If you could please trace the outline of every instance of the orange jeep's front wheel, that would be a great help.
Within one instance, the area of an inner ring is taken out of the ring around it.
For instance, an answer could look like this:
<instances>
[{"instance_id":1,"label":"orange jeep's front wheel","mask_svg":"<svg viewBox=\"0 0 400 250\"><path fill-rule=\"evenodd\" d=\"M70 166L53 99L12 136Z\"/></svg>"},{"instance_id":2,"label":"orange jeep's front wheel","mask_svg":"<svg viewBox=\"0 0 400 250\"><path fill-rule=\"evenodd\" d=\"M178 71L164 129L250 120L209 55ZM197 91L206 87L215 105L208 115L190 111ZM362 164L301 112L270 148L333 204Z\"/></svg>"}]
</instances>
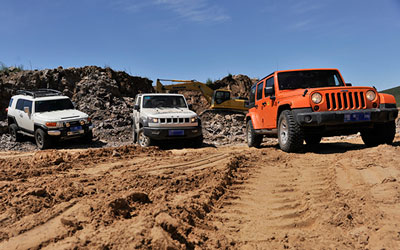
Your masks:
<instances>
[{"instance_id":1,"label":"orange jeep's front wheel","mask_svg":"<svg viewBox=\"0 0 400 250\"><path fill-rule=\"evenodd\" d=\"M303 145L304 137L303 131L300 125L295 121L292 111L288 110L284 110L279 116L278 125L278 139L280 147L283 151L288 152L297 152L301 150Z\"/></svg>"},{"instance_id":2,"label":"orange jeep's front wheel","mask_svg":"<svg viewBox=\"0 0 400 250\"><path fill-rule=\"evenodd\" d=\"M251 120L248 120L246 127L246 135L247 143L249 147L259 147L262 142L263 136L263 135L256 134L253 127L252 122Z\"/></svg>"},{"instance_id":3,"label":"orange jeep's front wheel","mask_svg":"<svg viewBox=\"0 0 400 250\"><path fill-rule=\"evenodd\" d=\"M361 134L362 139L364 143L368 146L376 146L380 144L392 144L395 136L396 130L396 126L395 121L391 121L384 123L375 125L374 128L362 131Z\"/></svg>"}]
</instances>

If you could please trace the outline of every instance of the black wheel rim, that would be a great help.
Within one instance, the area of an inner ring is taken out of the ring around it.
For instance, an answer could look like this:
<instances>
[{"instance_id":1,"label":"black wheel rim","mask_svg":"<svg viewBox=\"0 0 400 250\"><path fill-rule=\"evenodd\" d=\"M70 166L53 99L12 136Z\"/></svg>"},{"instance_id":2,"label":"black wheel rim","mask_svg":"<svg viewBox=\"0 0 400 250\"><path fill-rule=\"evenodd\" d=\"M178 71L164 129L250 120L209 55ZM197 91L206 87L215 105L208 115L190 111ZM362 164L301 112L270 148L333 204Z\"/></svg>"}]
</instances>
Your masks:
<instances>
[{"instance_id":1,"label":"black wheel rim","mask_svg":"<svg viewBox=\"0 0 400 250\"><path fill-rule=\"evenodd\" d=\"M38 146L41 147L43 146L43 139L40 133L39 132L36 136L36 141Z\"/></svg>"}]
</instances>

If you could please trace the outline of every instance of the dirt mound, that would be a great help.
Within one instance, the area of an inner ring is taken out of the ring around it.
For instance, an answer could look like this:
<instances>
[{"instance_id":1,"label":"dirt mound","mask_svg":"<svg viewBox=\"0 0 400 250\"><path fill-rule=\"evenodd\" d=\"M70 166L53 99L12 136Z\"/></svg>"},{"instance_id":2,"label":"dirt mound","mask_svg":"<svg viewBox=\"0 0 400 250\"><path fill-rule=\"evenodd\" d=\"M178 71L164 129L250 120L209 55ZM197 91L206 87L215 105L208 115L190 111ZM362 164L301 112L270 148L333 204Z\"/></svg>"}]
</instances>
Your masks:
<instances>
[{"instance_id":1,"label":"dirt mound","mask_svg":"<svg viewBox=\"0 0 400 250\"><path fill-rule=\"evenodd\" d=\"M76 104L78 109L89 114L92 118L95 126L97 129L96 135L103 139L108 139L111 137L119 140L128 136L130 130L131 122L130 115L132 111L134 98L136 94L144 92L154 92L152 85L152 81L146 78L135 77L121 71L115 71L110 68L102 68L94 66L88 66L80 68L72 68L64 69L61 67L53 69L13 72L4 72L0 73L0 118L3 119L6 117L5 109L8 105L11 96L19 89L28 89L49 88L61 91L72 99Z\"/></svg>"},{"instance_id":2,"label":"dirt mound","mask_svg":"<svg viewBox=\"0 0 400 250\"><path fill-rule=\"evenodd\" d=\"M239 74L237 75L229 75L220 80L215 81L213 84L213 88L216 89L228 89L232 91L233 98L234 97L244 97L248 98L249 96L251 86L256 82L256 79L250 79L248 76Z\"/></svg>"},{"instance_id":3,"label":"dirt mound","mask_svg":"<svg viewBox=\"0 0 400 250\"><path fill-rule=\"evenodd\" d=\"M66 152L65 151L51 150L29 153L0 154L0 167L2 171L0 189L0 229L0 248L4 249L48 247L49 249L70 248L97 248L184 249L194 249L196 245L200 246L207 240L201 232L194 234L194 228L201 227L203 221L214 205L237 179L243 180L248 170L247 157L235 152L226 153L210 148L206 151L185 151L179 152L161 151L155 148L142 149L130 146L125 147ZM178 164L177 157L181 160Z\"/></svg>"}]
</instances>

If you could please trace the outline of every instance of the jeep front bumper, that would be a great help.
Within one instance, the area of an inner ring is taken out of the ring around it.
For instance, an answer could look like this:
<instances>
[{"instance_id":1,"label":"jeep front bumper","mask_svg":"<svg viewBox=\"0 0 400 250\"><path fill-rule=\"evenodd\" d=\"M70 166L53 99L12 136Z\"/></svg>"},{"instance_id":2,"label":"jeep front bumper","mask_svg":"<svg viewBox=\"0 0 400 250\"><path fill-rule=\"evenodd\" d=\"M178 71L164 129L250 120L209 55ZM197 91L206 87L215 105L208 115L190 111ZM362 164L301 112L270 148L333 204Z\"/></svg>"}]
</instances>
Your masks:
<instances>
[{"instance_id":1,"label":"jeep front bumper","mask_svg":"<svg viewBox=\"0 0 400 250\"><path fill-rule=\"evenodd\" d=\"M336 111L314 112L307 108L308 109L295 109L293 110L295 118L298 123L303 126L331 126L348 124L352 124L356 126L357 124L374 123L379 123L391 121L395 120L398 116L398 112L397 108L384 108L368 109L356 110Z\"/></svg>"},{"instance_id":2,"label":"jeep front bumper","mask_svg":"<svg viewBox=\"0 0 400 250\"><path fill-rule=\"evenodd\" d=\"M187 139L194 138L198 137L202 135L202 128L199 126L195 127L171 127L167 128L151 127L144 127L144 134L150 138L156 140L160 140L181 139Z\"/></svg>"}]
</instances>

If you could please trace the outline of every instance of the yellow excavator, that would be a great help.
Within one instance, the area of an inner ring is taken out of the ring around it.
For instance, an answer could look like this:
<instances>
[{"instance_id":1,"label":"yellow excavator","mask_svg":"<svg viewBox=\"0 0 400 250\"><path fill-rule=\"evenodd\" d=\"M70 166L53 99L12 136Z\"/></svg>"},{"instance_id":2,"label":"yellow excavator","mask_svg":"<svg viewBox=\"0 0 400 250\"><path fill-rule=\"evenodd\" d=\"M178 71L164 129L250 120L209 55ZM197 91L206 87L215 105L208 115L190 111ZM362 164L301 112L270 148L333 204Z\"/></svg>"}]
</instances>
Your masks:
<instances>
[{"instance_id":1,"label":"yellow excavator","mask_svg":"<svg viewBox=\"0 0 400 250\"><path fill-rule=\"evenodd\" d=\"M212 89L205 84L194 80L177 80L161 79L157 79L156 90L157 93L175 92L183 90L200 91L210 105L210 110L222 110L237 111L241 112L248 111L247 99L239 98L232 98L230 90L219 89L215 90ZM175 83L168 85L163 85L160 81L167 81Z\"/></svg>"}]
</instances>

